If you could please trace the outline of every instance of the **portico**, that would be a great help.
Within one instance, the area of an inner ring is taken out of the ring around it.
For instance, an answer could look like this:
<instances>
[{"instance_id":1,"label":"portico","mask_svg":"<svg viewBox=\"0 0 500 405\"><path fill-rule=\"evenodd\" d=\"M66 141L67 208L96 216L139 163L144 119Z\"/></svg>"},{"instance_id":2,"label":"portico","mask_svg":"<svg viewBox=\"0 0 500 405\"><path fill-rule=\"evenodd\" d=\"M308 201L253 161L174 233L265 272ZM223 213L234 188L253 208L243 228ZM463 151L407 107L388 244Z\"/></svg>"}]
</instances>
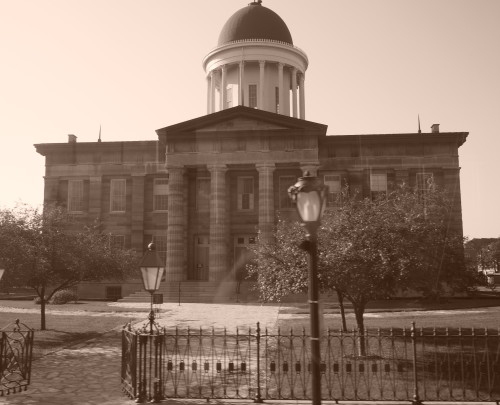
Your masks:
<instances>
[{"instance_id":1,"label":"portico","mask_svg":"<svg viewBox=\"0 0 500 405\"><path fill-rule=\"evenodd\" d=\"M292 207L280 205L280 193L286 189L285 179L295 180L304 170L315 171L318 166L318 136L326 136L326 126L246 107L236 107L158 130L160 143L166 145L166 170L169 180L169 191L167 233L167 281L201 280L214 282L234 280L238 260L237 247L259 240L265 243L272 242L277 211L287 215L293 215Z\"/></svg>"}]
</instances>

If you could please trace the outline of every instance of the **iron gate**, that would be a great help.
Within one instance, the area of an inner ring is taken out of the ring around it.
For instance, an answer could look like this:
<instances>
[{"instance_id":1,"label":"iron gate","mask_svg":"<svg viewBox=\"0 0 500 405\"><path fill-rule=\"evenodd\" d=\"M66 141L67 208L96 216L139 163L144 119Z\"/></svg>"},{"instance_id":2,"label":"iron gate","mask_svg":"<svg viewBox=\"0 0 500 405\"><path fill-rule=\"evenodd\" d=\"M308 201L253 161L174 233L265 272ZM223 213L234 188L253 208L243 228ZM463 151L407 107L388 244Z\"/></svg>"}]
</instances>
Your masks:
<instances>
[{"instance_id":1,"label":"iron gate","mask_svg":"<svg viewBox=\"0 0 500 405\"><path fill-rule=\"evenodd\" d=\"M26 389L30 383L34 333L32 329L22 323L18 319L13 323L8 325L1 330L0 337L0 396L7 394L19 392Z\"/></svg>"},{"instance_id":2,"label":"iron gate","mask_svg":"<svg viewBox=\"0 0 500 405\"><path fill-rule=\"evenodd\" d=\"M321 339L321 375L322 399L329 400L384 401L500 401L500 335L498 330L478 329L418 329L413 326L405 329L369 330L362 334L354 331L348 333L329 330ZM288 333L261 331L258 324L256 329L230 334L226 331L184 330L167 331L163 329L152 335L123 329L122 386L127 395L140 401L167 398L201 398L275 400L306 400L311 398L310 343L305 331L295 334L292 330Z\"/></svg>"}]
</instances>

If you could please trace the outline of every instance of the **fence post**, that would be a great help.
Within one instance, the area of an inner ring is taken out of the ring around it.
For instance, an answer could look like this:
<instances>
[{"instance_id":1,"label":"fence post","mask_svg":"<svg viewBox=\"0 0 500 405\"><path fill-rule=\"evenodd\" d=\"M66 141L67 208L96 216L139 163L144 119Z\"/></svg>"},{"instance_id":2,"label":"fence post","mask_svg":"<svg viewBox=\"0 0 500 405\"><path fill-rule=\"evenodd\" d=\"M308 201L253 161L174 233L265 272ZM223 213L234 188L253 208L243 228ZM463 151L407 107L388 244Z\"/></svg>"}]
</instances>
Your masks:
<instances>
[{"instance_id":1,"label":"fence post","mask_svg":"<svg viewBox=\"0 0 500 405\"><path fill-rule=\"evenodd\" d=\"M264 402L261 395L260 374L260 337L261 339L260 330L260 322L257 322L256 338L257 354L257 392L256 396L254 400L254 403L262 403Z\"/></svg>"},{"instance_id":2,"label":"fence post","mask_svg":"<svg viewBox=\"0 0 500 405\"><path fill-rule=\"evenodd\" d=\"M417 405L423 404L419 397L418 388L417 364L417 358L416 333L415 322L412 322L411 331L411 335L413 354L413 362L414 384L414 392L412 404Z\"/></svg>"}]
</instances>

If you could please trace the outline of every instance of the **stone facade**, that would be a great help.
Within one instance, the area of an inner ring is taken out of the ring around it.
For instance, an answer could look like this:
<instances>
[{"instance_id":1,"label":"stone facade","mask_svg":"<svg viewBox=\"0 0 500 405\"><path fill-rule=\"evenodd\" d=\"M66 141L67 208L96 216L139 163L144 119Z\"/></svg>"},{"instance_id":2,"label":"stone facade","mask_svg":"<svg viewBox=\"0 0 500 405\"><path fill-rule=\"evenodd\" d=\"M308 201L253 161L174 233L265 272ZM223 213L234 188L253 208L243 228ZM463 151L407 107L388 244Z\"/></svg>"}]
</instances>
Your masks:
<instances>
[{"instance_id":1,"label":"stone facade","mask_svg":"<svg viewBox=\"0 0 500 405\"><path fill-rule=\"evenodd\" d=\"M235 272L245 263L245 246L254 242L259 231L263 240L270 240L277 217L293 217L297 214L289 203L286 188L306 170L326 180L333 175L339 184L347 184L366 198L373 192L372 176L377 174L388 192L400 182L416 187L418 175L432 176L435 183L448 189L455 203L454 227L458 232L462 231L459 174L458 150L468 135L464 132L327 136L325 125L246 107L239 106L157 130L158 141L78 143L73 137L68 143L35 145L37 152L46 157L45 190L44 202L60 204L71 211L75 206L82 221L100 221L102 228L120 240L125 247L135 249L140 255L152 237L157 238L166 261L166 284L191 281L206 282L211 285L235 281ZM138 279L127 283L98 283L82 285L79 293L85 298L105 298L107 287L122 287L121 296L142 288ZM155 199L158 179L168 186L167 202L160 207ZM72 195L68 184L76 180L81 194Z\"/></svg>"}]
</instances>

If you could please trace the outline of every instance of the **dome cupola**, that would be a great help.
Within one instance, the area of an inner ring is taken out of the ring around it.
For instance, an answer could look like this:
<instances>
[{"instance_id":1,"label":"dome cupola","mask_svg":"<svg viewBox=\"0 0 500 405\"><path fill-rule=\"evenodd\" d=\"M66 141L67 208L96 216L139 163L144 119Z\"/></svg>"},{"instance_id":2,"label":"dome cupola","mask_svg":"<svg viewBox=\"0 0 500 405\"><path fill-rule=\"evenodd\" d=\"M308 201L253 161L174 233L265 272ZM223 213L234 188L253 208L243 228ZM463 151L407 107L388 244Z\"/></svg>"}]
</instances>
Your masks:
<instances>
[{"instance_id":1,"label":"dome cupola","mask_svg":"<svg viewBox=\"0 0 500 405\"><path fill-rule=\"evenodd\" d=\"M308 66L308 59L306 53L293 44L292 36L286 24L278 14L262 5L262 0L256 0L232 14L223 26L218 39L218 45L203 59L203 66L207 76L207 112L211 113L235 106L241 105L305 119L305 90L304 86L305 72Z\"/></svg>"},{"instance_id":2,"label":"dome cupola","mask_svg":"<svg viewBox=\"0 0 500 405\"><path fill-rule=\"evenodd\" d=\"M223 27L219 36L218 45L220 46L233 41L256 39L270 40L287 43L293 45L292 37L287 26L280 16L273 11L261 5L261 1L251 3L246 7L239 10L229 18Z\"/></svg>"}]
</instances>

